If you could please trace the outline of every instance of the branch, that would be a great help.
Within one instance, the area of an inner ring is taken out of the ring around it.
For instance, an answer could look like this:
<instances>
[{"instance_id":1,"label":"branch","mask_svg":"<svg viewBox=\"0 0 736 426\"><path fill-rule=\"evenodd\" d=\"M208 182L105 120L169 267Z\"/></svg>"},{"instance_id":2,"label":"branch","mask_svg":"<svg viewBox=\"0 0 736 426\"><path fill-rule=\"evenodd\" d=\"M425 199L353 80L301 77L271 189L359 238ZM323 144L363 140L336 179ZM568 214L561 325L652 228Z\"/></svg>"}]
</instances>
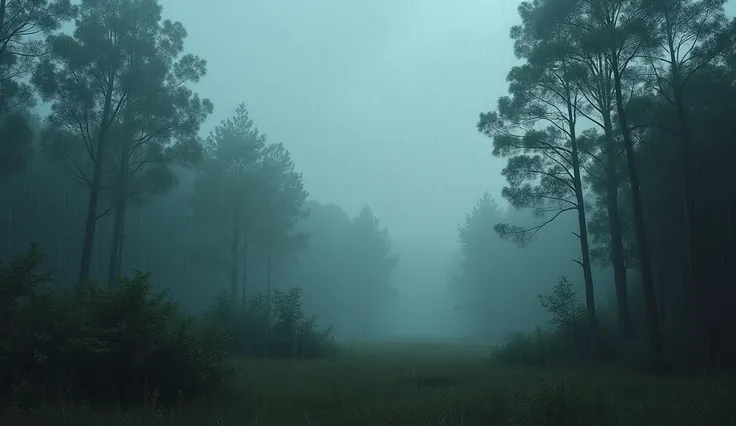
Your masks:
<instances>
[{"instance_id":1,"label":"branch","mask_svg":"<svg viewBox=\"0 0 736 426\"><path fill-rule=\"evenodd\" d=\"M564 212L573 210L577 210L577 207L570 207L568 208L560 209L553 217L536 226L529 228L504 232L503 233L504 236L509 235L529 235L525 237L521 237L518 244L522 246L526 245L542 228L553 221Z\"/></svg>"}]
</instances>

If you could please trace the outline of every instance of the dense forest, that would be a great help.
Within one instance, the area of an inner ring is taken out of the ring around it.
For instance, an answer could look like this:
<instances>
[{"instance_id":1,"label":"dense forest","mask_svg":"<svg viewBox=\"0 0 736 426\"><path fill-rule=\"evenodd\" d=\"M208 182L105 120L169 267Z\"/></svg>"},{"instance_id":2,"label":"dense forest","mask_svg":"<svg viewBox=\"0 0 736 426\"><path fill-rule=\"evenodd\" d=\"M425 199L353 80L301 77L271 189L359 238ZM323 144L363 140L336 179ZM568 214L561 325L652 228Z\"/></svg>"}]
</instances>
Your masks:
<instances>
[{"instance_id":1,"label":"dense forest","mask_svg":"<svg viewBox=\"0 0 736 426\"><path fill-rule=\"evenodd\" d=\"M576 216L580 273L560 279L549 306L561 333L581 343L588 355L608 358L631 342L645 341L655 360L666 358L678 366L732 368L736 349L733 343L734 297L733 257L736 240L732 222L736 202L729 163L734 154L731 141L736 75L736 23L725 18L724 1L696 0L668 1L537 1L523 2L519 8L522 23L511 30L515 54L522 62L508 73L509 95L499 98L496 110L479 115L478 130L493 139L493 155L509 159L502 172L508 183L501 194L514 209L531 209L540 219L532 226L504 222L489 197L482 199L461 230L465 269L471 283L482 288L484 272L483 245L477 242L479 233L493 233L525 247L541 229L565 213ZM596 263L610 267L615 305L613 312L600 312L600 303L609 293L596 292L592 272ZM579 278L583 285L583 312L577 312L574 286L567 280ZM515 335L516 339L547 339L539 336Z\"/></svg>"},{"instance_id":2,"label":"dense forest","mask_svg":"<svg viewBox=\"0 0 736 426\"><path fill-rule=\"evenodd\" d=\"M166 19L158 0L0 0L0 253L0 397L25 405L27 394L62 395L66 398L139 401L154 389L164 403L173 404L185 394L205 393L227 380L230 355L299 358L328 357L341 351L335 341L377 337L385 307L399 297L394 273L400 261L387 230L367 204L352 218L340 205L311 198L286 142L274 141L254 123L244 102L209 132L202 131L217 106L194 88L207 74L207 59L187 52L185 25ZM736 270L735 189L733 171L736 100L736 22L726 17L723 0L529 0L519 6L520 23L510 31L518 64L507 73L508 92L491 112L481 112L476 129L489 138L493 156L504 159L502 205L487 192L458 227L459 248L445 275L457 299L446 301L469 318L474 339L494 341L497 361L526 365L617 364L649 371L708 371L736 368ZM506 336L509 323L520 330Z\"/></svg>"},{"instance_id":3,"label":"dense forest","mask_svg":"<svg viewBox=\"0 0 736 426\"><path fill-rule=\"evenodd\" d=\"M153 1L111 3L90 1L74 7L68 2L11 2L7 4L4 38L2 109L3 231L2 258L26 251L30 242L38 244L58 286L89 279L110 284L136 269L152 272L151 281L157 289L170 288L172 297L190 310L207 306L222 289L227 288L235 299L297 284L307 290L306 300L318 300L322 294L340 294L340 298L360 297L367 312L351 326L368 332L372 308L390 296L389 277L393 266L388 235L367 205L354 219L349 217L337 206L307 200L308 194L284 144L269 141L250 118L243 104L207 136L199 136L200 125L212 114L213 104L188 88L206 74L206 60L184 52L186 32L182 24L163 20L161 7ZM55 30L74 16L75 30L70 35ZM40 30L49 37L44 44L33 39ZM309 260L295 262L296 255ZM324 300L324 306L339 306Z\"/></svg>"}]
</instances>

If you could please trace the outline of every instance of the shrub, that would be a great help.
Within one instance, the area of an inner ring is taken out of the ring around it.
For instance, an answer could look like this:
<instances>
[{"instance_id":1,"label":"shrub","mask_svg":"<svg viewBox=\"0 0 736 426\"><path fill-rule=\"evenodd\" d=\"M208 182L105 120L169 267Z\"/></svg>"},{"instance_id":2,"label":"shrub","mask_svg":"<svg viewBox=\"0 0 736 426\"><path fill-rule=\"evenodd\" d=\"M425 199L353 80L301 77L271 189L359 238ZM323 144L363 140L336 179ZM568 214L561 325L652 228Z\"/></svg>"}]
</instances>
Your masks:
<instances>
[{"instance_id":1,"label":"shrub","mask_svg":"<svg viewBox=\"0 0 736 426\"><path fill-rule=\"evenodd\" d=\"M543 329L539 327L533 332L526 332L520 331L509 334L502 344L494 348L493 353L494 359L499 362L527 366L547 366L592 360L593 356L590 350L590 340L588 323L584 305L577 299L577 293L573 290L572 285L565 276L561 276L558 280L551 295L537 295L541 305L551 314L550 329Z\"/></svg>"},{"instance_id":2,"label":"shrub","mask_svg":"<svg viewBox=\"0 0 736 426\"><path fill-rule=\"evenodd\" d=\"M608 363L616 367L646 371L654 365L651 354L640 342L634 341L626 342L620 336L615 325L615 313L598 309L598 331L600 338L594 352L590 341L589 324L584 305L578 299L577 294L565 276L561 275L550 296L537 295L541 305L551 314L548 329L537 328L534 332L517 331L508 335L503 343L494 348L493 357L497 362L526 366L556 366L564 364L580 364Z\"/></svg>"},{"instance_id":3,"label":"shrub","mask_svg":"<svg viewBox=\"0 0 736 426\"><path fill-rule=\"evenodd\" d=\"M336 353L336 349L330 328L321 331L317 329L315 317L305 317L300 288L292 288L284 292L276 290L270 301L263 295L259 295L247 301L245 305L233 309L227 293L221 293L215 304L206 315L210 322L225 328L230 338L230 353L241 356L256 356L280 358L300 358L304 359L326 357Z\"/></svg>"},{"instance_id":4,"label":"shrub","mask_svg":"<svg viewBox=\"0 0 736 426\"><path fill-rule=\"evenodd\" d=\"M147 274L137 273L132 279L124 278L112 289L104 290L91 283L81 283L64 292L40 288L49 278L47 274L40 273L43 257L34 246L29 253L0 266L0 395L16 403L30 404L32 399L53 396L79 401L141 403L154 397L164 405L172 404L181 398L212 390L221 384L226 374L226 335L222 328L181 315L176 304L166 300L166 292L153 293Z\"/></svg>"}]
</instances>

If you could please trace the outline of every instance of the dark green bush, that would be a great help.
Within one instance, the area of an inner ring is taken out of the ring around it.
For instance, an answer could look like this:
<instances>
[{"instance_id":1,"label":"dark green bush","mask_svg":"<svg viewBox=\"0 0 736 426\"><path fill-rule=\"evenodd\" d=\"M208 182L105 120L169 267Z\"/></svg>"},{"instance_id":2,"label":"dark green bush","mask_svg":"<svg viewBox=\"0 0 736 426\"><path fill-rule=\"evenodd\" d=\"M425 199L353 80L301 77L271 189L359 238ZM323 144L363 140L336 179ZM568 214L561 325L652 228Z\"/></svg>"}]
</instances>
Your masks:
<instances>
[{"instance_id":1,"label":"dark green bush","mask_svg":"<svg viewBox=\"0 0 736 426\"><path fill-rule=\"evenodd\" d=\"M263 295L259 295L247 301L245 305L233 309L227 293L221 293L215 304L206 315L210 323L216 324L225 328L230 338L229 350L233 355L284 358L298 358L305 359L332 356L337 351L330 329L319 331L314 317L306 317L303 311L301 288L292 288L285 292L275 290L271 301Z\"/></svg>"},{"instance_id":2,"label":"dark green bush","mask_svg":"<svg viewBox=\"0 0 736 426\"><path fill-rule=\"evenodd\" d=\"M181 315L176 305L166 299L166 292L154 293L148 282L148 275L140 273L131 279L124 278L112 290L101 289L91 283L81 283L66 292L40 288L50 277L39 272L42 266L42 255L33 247L29 254L0 265L0 397L19 403L33 403L33 399L56 397L77 401L140 403L153 397L166 406L182 398L212 390L221 384L227 372L225 364L227 338L224 330L213 323L203 322Z\"/></svg>"},{"instance_id":3,"label":"dark green bush","mask_svg":"<svg viewBox=\"0 0 736 426\"><path fill-rule=\"evenodd\" d=\"M589 361L600 354L592 354L588 322L584 305L579 301L572 285L565 276L561 276L554 287L551 295L538 295L540 305L550 313L549 329L543 329L539 327L533 332L516 332L509 334L503 344L494 348L493 355L496 361L508 364L527 366L548 366Z\"/></svg>"},{"instance_id":4,"label":"dark green bush","mask_svg":"<svg viewBox=\"0 0 736 426\"><path fill-rule=\"evenodd\" d=\"M518 331L509 334L503 343L493 349L493 358L500 363L524 366L557 366L565 364L599 364L604 363L619 367L640 370L652 364L647 350L637 341L625 342L616 331L615 322L615 314L598 308L598 330L599 340L595 346L591 343L589 324L584 305L578 299L577 294L566 277L561 276L554 288L552 294L545 296L539 294L540 305L550 313L549 329L539 327L533 332Z\"/></svg>"}]
</instances>

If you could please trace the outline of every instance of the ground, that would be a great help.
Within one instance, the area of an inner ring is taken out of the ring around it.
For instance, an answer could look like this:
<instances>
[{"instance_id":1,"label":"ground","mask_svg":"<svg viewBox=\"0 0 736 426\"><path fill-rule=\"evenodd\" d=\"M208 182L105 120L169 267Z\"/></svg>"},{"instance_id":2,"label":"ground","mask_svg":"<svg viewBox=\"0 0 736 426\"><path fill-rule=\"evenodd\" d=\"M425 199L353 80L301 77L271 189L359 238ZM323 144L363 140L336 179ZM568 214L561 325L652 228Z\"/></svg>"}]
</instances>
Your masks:
<instances>
[{"instance_id":1,"label":"ground","mask_svg":"<svg viewBox=\"0 0 736 426\"><path fill-rule=\"evenodd\" d=\"M609 372L570 369L546 370L508 368L492 365L488 359L488 348L468 344L408 343L355 344L347 353L336 359L310 361L236 360L238 373L229 389L164 413L152 406L132 410L95 410L51 404L36 412L0 412L0 426L31 425L115 426L120 425L164 425L168 426L221 425L389 426L436 425L603 425L736 425L736 380L720 378L657 378Z\"/></svg>"}]
</instances>

